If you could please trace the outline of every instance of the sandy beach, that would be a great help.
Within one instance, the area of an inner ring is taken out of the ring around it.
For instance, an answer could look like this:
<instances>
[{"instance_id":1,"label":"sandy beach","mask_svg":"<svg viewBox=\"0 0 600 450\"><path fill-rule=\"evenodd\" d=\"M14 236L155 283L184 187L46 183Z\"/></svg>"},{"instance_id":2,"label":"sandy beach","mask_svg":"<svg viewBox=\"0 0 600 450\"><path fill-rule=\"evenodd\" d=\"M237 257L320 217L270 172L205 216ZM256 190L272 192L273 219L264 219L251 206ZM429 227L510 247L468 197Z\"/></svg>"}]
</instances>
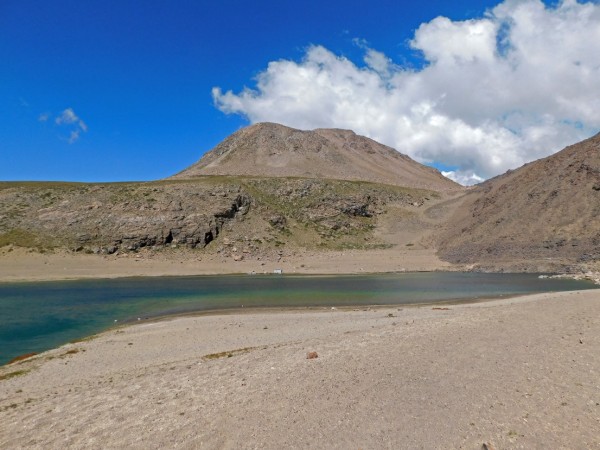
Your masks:
<instances>
[{"instance_id":1,"label":"sandy beach","mask_svg":"<svg viewBox=\"0 0 600 450\"><path fill-rule=\"evenodd\" d=\"M472 304L348 310L266 311L174 318L111 330L92 339L68 345L0 369L0 448L428 448L480 449L485 442L495 449L516 448L588 449L600 447L600 290L544 294ZM318 358L307 359L307 352L317 352Z\"/></svg>"}]
</instances>

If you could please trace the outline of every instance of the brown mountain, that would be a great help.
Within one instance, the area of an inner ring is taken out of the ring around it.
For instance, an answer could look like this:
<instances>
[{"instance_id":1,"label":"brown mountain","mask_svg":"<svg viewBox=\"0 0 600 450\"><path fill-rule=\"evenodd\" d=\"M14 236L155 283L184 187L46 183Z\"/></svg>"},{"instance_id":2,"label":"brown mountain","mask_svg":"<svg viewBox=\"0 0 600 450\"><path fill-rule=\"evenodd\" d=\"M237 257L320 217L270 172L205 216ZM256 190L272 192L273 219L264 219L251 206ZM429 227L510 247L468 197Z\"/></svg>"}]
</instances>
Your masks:
<instances>
[{"instance_id":1,"label":"brown mountain","mask_svg":"<svg viewBox=\"0 0 600 450\"><path fill-rule=\"evenodd\" d=\"M600 135L467 190L392 149L345 130L300 131L274 124L258 124L237 132L204 156L199 162L170 179L141 183L0 183L0 247L10 244L44 251L58 247L86 252L115 254L148 250L153 255L173 254L181 247L214 257L262 261L303 251L325 252L331 250L384 250L390 255L404 254L409 262L416 254L428 258L437 256L462 268L471 266L475 269L557 271L570 267L600 269Z\"/></svg>"},{"instance_id":2,"label":"brown mountain","mask_svg":"<svg viewBox=\"0 0 600 450\"><path fill-rule=\"evenodd\" d=\"M600 260L600 134L563 150L549 157L528 164L518 169L492 179L472 189L449 222L439 241L439 253L443 258L456 263L477 264L481 266L520 270L530 268L553 268L575 263L585 264Z\"/></svg>"},{"instance_id":3,"label":"brown mountain","mask_svg":"<svg viewBox=\"0 0 600 450\"><path fill-rule=\"evenodd\" d=\"M447 208L437 212L435 217L424 217L424 210L464 193L464 188L444 177L436 170L422 165L390 148L346 130L329 130L301 131L266 122L236 132L189 168L169 179L142 183L0 183L0 247L9 244L41 250L60 248L97 253L135 252L142 249L171 251L182 246L201 252L258 259L283 250L376 249L401 246L433 252L431 235L451 210ZM240 256L233 248L246 250Z\"/></svg>"},{"instance_id":4,"label":"brown mountain","mask_svg":"<svg viewBox=\"0 0 600 450\"><path fill-rule=\"evenodd\" d=\"M199 161L172 178L184 179L207 175L278 177L299 177L303 178L363 181L439 191L460 190L462 187L440 174L437 170L420 164L390 147L386 146L348 130L334 129L318 129L311 131L303 131L272 123L259 123L236 132L203 156Z\"/></svg>"}]
</instances>

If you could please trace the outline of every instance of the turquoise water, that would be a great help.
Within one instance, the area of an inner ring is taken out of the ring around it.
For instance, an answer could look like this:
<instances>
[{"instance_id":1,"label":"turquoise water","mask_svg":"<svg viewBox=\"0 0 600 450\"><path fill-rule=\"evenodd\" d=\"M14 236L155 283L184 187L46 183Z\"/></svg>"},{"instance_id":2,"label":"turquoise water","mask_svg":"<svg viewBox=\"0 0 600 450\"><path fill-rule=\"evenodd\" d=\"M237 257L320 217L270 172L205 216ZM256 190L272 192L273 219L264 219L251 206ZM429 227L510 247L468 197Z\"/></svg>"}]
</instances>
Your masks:
<instances>
[{"instance_id":1,"label":"turquoise water","mask_svg":"<svg viewBox=\"0 0 600 450\"><path fill-rule=\"evenodd\" d=\"M559 291L594 288L593 283L555 279L541 279L532 274L425 273L396 274L355 276L224 276L162 277L0 284L0 364L25 353L40 352L107 329L114 324L166 315L200 311L247 307L295 307L423 303L461 299L471 299L538 292Z\"/></svg>"}]
</instances>

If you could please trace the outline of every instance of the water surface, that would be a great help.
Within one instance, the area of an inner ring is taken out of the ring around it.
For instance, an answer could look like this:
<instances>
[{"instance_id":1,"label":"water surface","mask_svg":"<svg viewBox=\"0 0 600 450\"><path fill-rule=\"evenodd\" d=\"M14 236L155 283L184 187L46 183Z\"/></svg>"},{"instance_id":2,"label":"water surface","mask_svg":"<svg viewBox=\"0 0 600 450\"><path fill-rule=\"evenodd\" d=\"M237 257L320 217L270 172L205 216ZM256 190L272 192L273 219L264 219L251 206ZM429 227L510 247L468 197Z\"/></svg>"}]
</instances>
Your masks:
<instances>
[{"instance_id":1,"label":"water surface","mask_svg":"<svg viewBox=\"0 0 600 450\"><path fill-rule=\"evenodd\" d=\"M213 276L132 278L0 284L0 365L21 354L43 351L104 330L117 323L171 314L245 307L302 307L424 303L462 299L466 300L507 295L595 288L590 282L558 279L540 279L535 274L498 274L434 272L372 275L324 276Z\"/></svg>"}]
</instances>

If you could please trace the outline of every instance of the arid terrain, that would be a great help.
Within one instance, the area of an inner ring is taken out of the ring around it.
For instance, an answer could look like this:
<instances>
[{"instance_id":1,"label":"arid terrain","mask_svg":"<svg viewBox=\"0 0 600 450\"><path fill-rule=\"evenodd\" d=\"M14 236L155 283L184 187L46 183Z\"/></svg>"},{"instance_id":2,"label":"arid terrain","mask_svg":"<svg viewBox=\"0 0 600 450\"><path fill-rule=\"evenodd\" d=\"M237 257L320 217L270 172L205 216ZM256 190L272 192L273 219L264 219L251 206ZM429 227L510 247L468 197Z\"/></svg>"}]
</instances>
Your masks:
<instances>
[{"instance_id":1,"label":"arid terrain","mask_svg":"<svg viewBox=\"0 0 600 450\"><path fill-rule=\"evenodd\" d=\"M600 259L600 134L569 147L549 157L529 164L479 185L465 195L463 202L450 219L448 228L440 237L438 246L440 258L455 263L473 263L485 268L502 268L514 271L547 269L554 270L569 266L596 267Z\"/></svg>"},{"instance_id":2,"label":"arid terrain","mask_svg":"<svg viewBox=\"0 0 600 450\"><path fill-rule=\"evenodd\" d=\"M290 177L360 181L439 191L461 190L460 186L442 175L439 171L423 165L389 147L365 137L357 135L352 131L336 129L319 129L312 131L299 130L272 123L259 123L236 132L202 157L200 161L174 176L175 179L186 179L209 175L246 176L273 177L277 178Z\"/></svg>"},{"instance_id":3,"label":"arid terrain","mask_svg":"<svg viewBox=\"0 0 600 450\"><path fill-rule=\"evenodd\" d=\"M273 271L273 265L289 272L328 273L379 272L405 270L432 270L451 266L435 256L435 235L452 209L448 208L465 190L435 170L421 165L390 148L344 130L321 130L304 132L273 124L259 124L237 132L206 155L199 163L170 179L141 183L1 183L0 191L0 279L9 280L45 277L35 267L44 262L43 272L47 278L78 276L85 272L102 276L173 273L175 269L187 274Z\"/></svg>"},{"instance_id":4,"label":"arid terrain","mask_svg":"<svg viewBox=\"0 0 600 450\"><path fill-rule=\"evenodd\" d=\"M531 448L578 449L600 448L600 352L600 295L598 290L546 294L477 303L395 308L319 309L288 311L233 311L226 314L180 317L116 328L96 336L0 367L0 448L403 448L478 449ZM467 189L385 146L343 130L299 131L273 124L259 124L237 132L189 168L169 179L140 183L0 183L0 281L132 276L270 272L280 268L286 273L357 273L426 270L553 271L600 278L600 135L477 186Z\"/></svg>"},{"instance_id":5,"label":"arid terrain","mask_svg":"<svg viewBox=\"0 0 600 450\"><path fill-rule=\"evenodd\" d=\"M466 305L429 306L375 309L268 312L177 318L118 329L0 368L0 447L9 449L110 448L370 448L485 449L515 449L519 448L586 449L600 448L600 385L600 306L598 290L549 294ZM316 352L317 358L307 359L308 352Z\"/></svg>"},{"instance_id":6,"label":"arid terrain","mask_svg":"<svg viewBox=\"0 0 600 450\"><path fill-rule=\"evenodd\" d=\"M169 179L139 183L72 183L0 182L0 273L0 280L16 279L12 265L36 267L40 261L56 261L64 267L57 271L54 263L46 263L47 278L61 278L67 268L85 260L98 276L113 276L113 268L129 264L130 270L118 270L122 275L144 273L136 267L153 267L146 274L172 273L172 262L188 267L184 273L263 272L284 264L287 271L337 273L412 270L456 270L589 272L600 271L600 135L472 188L464 188L390 148L345 130L300 131L274 124L257 124L235 133L204 156L199 162ZM27 270L19 272L22 280L27 278Z\"/></svg>"}]
</instances>

